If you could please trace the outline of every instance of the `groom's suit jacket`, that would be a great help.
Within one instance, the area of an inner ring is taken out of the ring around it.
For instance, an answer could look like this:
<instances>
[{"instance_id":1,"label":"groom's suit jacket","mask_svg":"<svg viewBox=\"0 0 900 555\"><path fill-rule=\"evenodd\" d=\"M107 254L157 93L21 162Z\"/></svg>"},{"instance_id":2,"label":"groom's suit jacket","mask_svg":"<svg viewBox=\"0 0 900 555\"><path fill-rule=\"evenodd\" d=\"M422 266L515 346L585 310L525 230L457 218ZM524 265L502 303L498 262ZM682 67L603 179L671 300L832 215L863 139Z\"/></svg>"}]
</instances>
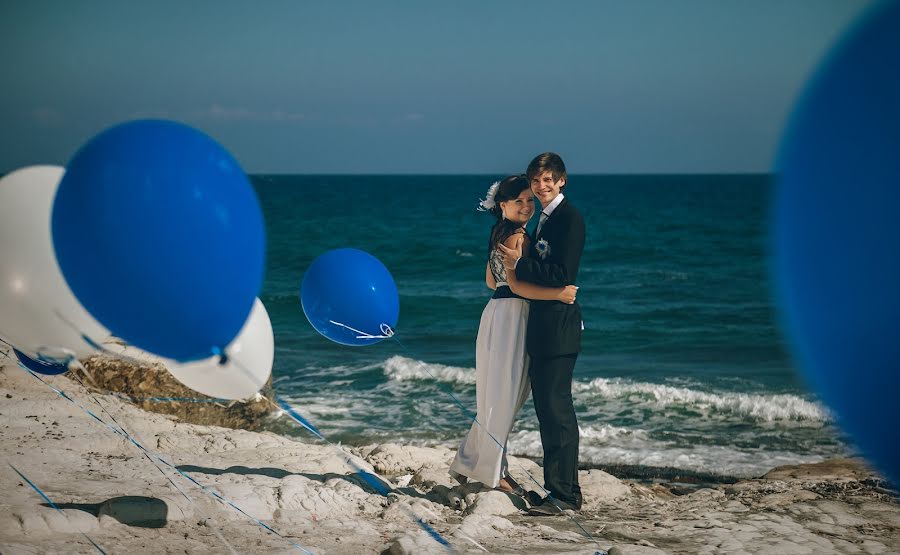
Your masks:
<instances>
[{"instance_id":1,"label":"groom's suit jacket","mask_svg":"<svg viewBox=\"0 0 900 555\"><path fill-rule=\"evenodd\" d=\"M585 227L582 215L565 197L543 224L538 235L532 239L528 257L523 257L518 261L515 271L518 279L546 287L559 287L575 284L585 241ZM571 305L556 301L531 301L526 340L527 352L534 357L546 357L578 353L581 349L582 321L581 309L577 302Z\"/></svg>"}]
</instances>

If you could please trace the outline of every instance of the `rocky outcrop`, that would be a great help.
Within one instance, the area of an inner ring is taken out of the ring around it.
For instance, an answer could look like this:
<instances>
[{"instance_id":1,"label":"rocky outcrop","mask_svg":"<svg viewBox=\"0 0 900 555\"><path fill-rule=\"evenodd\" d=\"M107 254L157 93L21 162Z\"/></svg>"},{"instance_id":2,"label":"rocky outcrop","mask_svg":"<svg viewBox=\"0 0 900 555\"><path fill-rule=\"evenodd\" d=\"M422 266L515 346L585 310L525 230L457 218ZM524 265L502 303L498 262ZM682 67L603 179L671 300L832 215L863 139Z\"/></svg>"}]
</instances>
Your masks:
<instances>
[{"instance_id":1,"label":"rocky outcrop","mask_svg":"<svg viewBox=\"0 0 900 555\"><path fill-rule=\"evenodd\" d=\"M145 410L174 416L183 422L239 429L260 430L267 416L275 410L267 399L261 397L248 401L218 401L188 388L176 380L160 362L135 358L123 359L106 356L96 356L81 362L86 370L86 376L73 375L94 391L113 394L130 401ZM259 394L271 397L271 378Z\"/></svg>"}]
</instances>

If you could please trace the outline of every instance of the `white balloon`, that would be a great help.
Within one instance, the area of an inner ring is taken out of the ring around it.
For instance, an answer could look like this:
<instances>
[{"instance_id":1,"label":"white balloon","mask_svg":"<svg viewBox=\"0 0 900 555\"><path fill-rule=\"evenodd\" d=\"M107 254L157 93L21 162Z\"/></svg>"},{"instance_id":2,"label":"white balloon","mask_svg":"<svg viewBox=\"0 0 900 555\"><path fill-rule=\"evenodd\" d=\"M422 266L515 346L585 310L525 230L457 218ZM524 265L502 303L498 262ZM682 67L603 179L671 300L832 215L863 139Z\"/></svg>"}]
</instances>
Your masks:
<instances>
[{"instance_id":1,"label":"white balloon","mask_svg":"<svg viewBox=\"0 0 900 555\"><path fill-rule=\"evenodd\" d=\"M271 375L274 359L274 339L271 321L263 304L257 297L248 319L233 342L226 347L225 352L228 358L226 364L220 364L218 357L190 363L180 363L166 359L164 363L174 377L184 385L198 392L212 397L235 400L247 399L255 395L266 383Z\"/></svg>"},{"instance_id":2,"label":"white balloon","mask_svg":"<svg viewBox=\"0 0 900 555\"><path fill-rule=\"evenodd\" d=\"M82 357L93 353L94 349L83 336L100 343L110 333L86 311L69 288L56 261L51 232L51 215L57 188L65 168L54 166L31 166L13 172L0 179L0 336L28 356L62 363L72 357Z\"/></svg>"}]
</instances>

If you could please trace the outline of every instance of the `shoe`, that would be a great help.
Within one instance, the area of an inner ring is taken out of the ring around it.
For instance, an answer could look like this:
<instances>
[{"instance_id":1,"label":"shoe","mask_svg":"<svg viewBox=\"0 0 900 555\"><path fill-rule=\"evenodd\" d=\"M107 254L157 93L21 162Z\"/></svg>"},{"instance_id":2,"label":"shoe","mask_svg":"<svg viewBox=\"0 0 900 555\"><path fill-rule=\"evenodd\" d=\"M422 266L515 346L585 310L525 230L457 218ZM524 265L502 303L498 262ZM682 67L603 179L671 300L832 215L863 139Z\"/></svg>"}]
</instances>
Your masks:
<instances>
[{"instance_id":1,"label":"shoe","mask_svg":"<svg viewBox=\"0 0 900 555\"><path fill-rule=\"evenodd\" d=\"M575 505L556 499L548 499L550 498L544 500L544 502L529 509L528 514L532 516L557 516L564 515L566 511L577 511L578 509Z\"/></svg>"},{"instance_id":2,"label":"shoe","mask_svg":"<svg viewBox=\"0 0 900 555\"><path fill-rule=\"evenodd\" d=\"M531 507L541 505L544 501L544 497L537 492L530 489L524 496L526 500Z\"/></svg>"}]
</instances>

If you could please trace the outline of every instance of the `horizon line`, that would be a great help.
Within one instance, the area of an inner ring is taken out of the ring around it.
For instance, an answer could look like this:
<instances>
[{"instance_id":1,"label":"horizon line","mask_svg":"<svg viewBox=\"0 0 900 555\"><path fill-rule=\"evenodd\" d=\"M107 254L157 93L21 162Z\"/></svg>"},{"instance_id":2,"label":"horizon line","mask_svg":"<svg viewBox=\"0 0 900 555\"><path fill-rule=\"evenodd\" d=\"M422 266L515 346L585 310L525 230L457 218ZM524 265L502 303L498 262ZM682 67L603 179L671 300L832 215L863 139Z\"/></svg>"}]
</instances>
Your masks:
<instances>
[{"instance_id":1,"label":"horizon line","mask_svg":"<svg viewBox=\"0 0 900 555\"><path fill-rule=\"evenodd\" d=\"M383 176L387 177L410 176L445 177L465 177L472 176L476 177L500 175L512 175L507 173L499 172L455 173L414 173L410 172L396 173L387 172L383 173L350 172L344 173L320 173L316 172L306 173L276 172L246 172L247 176L308 176L313 177L324 176L333 177L356 176ZM659 176L750 176L755 177L776 175L778 172L770 171L768 172L678 172L674 173L666 172L618 172L598 173L594 172L580 173L569 173L568 176L584 176L588 177L605 176L628 177Z\"/></svg>"},{"instance_id":2,"label":"horizon line","mask_svg":"<svg viewBox=\"0 0 900 555\"><path fill-rule=\"evenodd\" d=\"M424 172L420 173L410 172L346 172L342 173L320 172L301 173L289 172L249 172L245 171L245 175L250 176L280 177L289 176L318 177L358 177L362 176L395 177L469 177L504 176L512 174L501 172L436 173ZM778 174L774 171L762 172L750 172L739 171L735 172L601 172L569 173L568 176L601 177L651 177L656 176L679 177L703 177L720 176L743 177L770 177ZM42 164L24 166L0 173L0 178L24 168Z\"/></svg>"}]
</instances>

